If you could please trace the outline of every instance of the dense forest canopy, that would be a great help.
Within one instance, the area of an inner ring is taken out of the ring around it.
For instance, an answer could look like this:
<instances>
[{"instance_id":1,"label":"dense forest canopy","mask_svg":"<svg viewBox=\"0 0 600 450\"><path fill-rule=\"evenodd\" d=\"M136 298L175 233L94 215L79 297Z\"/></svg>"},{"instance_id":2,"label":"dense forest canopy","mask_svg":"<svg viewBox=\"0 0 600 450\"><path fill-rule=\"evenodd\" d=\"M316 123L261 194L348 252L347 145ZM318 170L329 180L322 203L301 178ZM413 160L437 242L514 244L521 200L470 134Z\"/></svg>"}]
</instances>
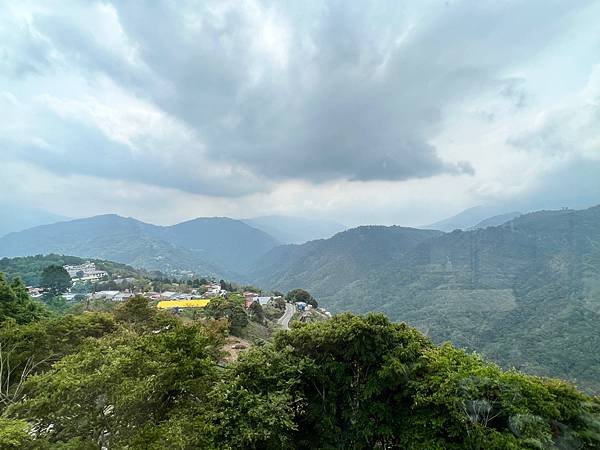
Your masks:
<instances>
[{"instance_id":1,"label":"dense forest canopy","mask_svg":"<svg viewBox=\"0 0 600 450\"><path fill-rule=\"evenodd\" d=\"M185 320L153 308L143 296L133 297L110 311L60 315L46 313L22 315L23 303L30 308L35 302L15 293L21 286L0 279L0 302L3 306L0 330L0 382L0 447L19 449L155 448L192 449L318 449L428 449L477 448L481 449L576 448L592 449L600 447L600 401L580 392L567 382L528 376L515 371L505 371L479 357L447 344L438 346L409 325L392 323L380 313L363 316L344 314L319 323L295 325L291 331L277 333L272 341L248 349L237 361L225 363L223 357L227 334L236 326L235 317L216 312L229 310L226 302L215 307L214 313L197 320Z\"/></svg>"},{"instance_id":2,"label":"dense forest canopy","mask_svg":"<svg viewBox=\"0 0 600 450\"><path fill-rule=\"evenodd\" d=\"M418 328L438 343L449 341L460 347L478 351L507 368L514 367L529 373L570 379L590 392L600 393L600 335L597 330L600 316L600 206L582 210L543 211L520 216L500 226L475 230L423 236L423 230L395 227L361 227L339 234L331 239L294 246L277 247L255 264L252 282L286 291L302 285L318 298L320 304L335 312L350 311L357 313L382 312L395 321L404 321Z\"/></svg>"}]
</instances>

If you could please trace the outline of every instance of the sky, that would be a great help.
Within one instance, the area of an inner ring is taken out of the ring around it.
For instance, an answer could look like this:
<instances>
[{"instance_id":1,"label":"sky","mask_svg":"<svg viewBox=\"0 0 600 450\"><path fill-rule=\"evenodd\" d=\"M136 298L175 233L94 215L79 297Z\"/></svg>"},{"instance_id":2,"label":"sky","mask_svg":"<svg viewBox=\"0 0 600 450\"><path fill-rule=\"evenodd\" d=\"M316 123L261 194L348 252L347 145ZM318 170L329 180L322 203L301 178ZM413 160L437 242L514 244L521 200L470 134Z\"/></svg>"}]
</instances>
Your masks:
<instances>
[{"instance_id":1,"label":"sky","mask_svg":"<svg viewBox=\"0 0 600 450\"><path fill-rule=\"evenodd\" d=\"M600 1L528 0L524 1L256 1L59 1L0 1L0 204L37 208L73 218L112 212L163 225L199 216L249 217L276 214L332 219L348 225L369 224L424 225L477 205L496 205L507 210L591 206L600 201Z\"/></svg>"}]
</instances>

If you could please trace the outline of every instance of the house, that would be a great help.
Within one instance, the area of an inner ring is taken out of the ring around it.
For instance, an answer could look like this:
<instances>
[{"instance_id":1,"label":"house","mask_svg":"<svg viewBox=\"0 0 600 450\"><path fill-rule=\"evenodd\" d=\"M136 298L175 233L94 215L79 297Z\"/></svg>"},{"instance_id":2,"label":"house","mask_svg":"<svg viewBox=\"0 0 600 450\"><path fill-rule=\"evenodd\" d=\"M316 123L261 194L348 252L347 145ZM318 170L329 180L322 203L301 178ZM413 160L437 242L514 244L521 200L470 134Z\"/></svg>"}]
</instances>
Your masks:
<instances>
[{"instance_id":1,"label":"house","mask_svg":"<svg viewBox=\"0 0 600 450\"><path fill-rule=\"evenodd\" d=\"M257 293L248 291L245 291L243 294L245 301L245 309L249 309L252 305L253 303L257 301L258 297L259 297Z\"/></svg>"},{"instance_id":2,"label":"house","mask_svg":"<svg viewBox=\"0 0 600 450\"><path fill-rule=\"evenodd\" d=\"M116 296L121 292L119 291L100 291L93 294L92 294L91 298L94 299L99 299L103 298L109 300L113 300L115 296Z\"/></svg>"},{"instance_id":3,"label":"house","mask_svg":"<svg viewBox=\"0 0 600 450\"><path fill-rule=\"evenodd\" d=\"M306 308L307 307L307 303L303 302L295 302L296 308L300 311L304 311Z\"/></svg>"},{"instance_id":4,"label":"house","mask_svg":"<svg viewBox=\"0 0 600 450\"><path fill-rule=\"evenodd\" d=\"M222 295L227 292L223 290L222 291L220 284L211 284L209 285L205 285L206 290L205 295L207 297L214 297Z\"/></svg>"},{"instance_id":5,"label":"house","mask_svg":"<svg viewBox=\"0 0 600 450\"><path fill-rule=\"evenodd\" d=\"M135 282L136 281L135 278L131 277L126 277L128 278L117 278L113 280L116 284L131 283Z\"/></svg>"},{"instance_id":6,"label":"house","mask_svg":"<svg viewBox=\"0 0 600 450\"><path fill-rule=\"evenodd\" d=\"M130 298L134 296L135 294L128 292L119 292L118 294L113 297L113 301L125 301Z\"/></svg>"},{"instance_id":7,"label":"house","mask_svg":"<svg viewBox=\"0 0 600 450\"><path fill-rule=\"evenodd\" d=\"M95 264L92 262L88 261L84 263L79 265L67 265L63 266L64 268L72 279L76 279L82 281L95 281L99 280L108 276L108 272L101 270L97 270Z\"/></svg>"},{"instance_id":8,"label":"house","mask_svg":"<svg viewBox=\"0 0 600 450\"><path fill-rule=\"evenodd\" d=\"M33 298L37 298L42 297L43 293L43 289L41 288L28 286L27 288L29 296Z\"/></svg>"},{"instance_id":9,"label":"house","mask_svg":"<svg viewBox=\"0 0 600 450\"><path fill-rule=\"evenodd\" d=\"M271 302L272 298L273 297L267 296L258 296L260 297L256 297L256 299L259 303L261 306L265 306Z\"/></svg>"}]
</instances>

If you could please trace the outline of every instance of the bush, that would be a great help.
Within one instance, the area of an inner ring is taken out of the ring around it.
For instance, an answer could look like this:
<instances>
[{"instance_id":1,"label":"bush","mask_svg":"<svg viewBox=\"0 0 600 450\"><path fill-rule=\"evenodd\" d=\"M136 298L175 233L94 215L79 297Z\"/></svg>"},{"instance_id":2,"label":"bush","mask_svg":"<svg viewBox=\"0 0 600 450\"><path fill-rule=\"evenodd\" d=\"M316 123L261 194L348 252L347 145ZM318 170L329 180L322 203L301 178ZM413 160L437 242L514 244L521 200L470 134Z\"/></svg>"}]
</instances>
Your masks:
<instances>
[{"instance_id":1,"label":"bush","mask_svg":"<svg viewBox=\"0 0 600 450\"><path fill-rule=\"evenodd\" d=\"M301 289L295 289L287 293L286 298L287 302L303 302L312 306L317 309L319 303L314 299L310 293L305 290Z\"/></svg>"}]
</instances>

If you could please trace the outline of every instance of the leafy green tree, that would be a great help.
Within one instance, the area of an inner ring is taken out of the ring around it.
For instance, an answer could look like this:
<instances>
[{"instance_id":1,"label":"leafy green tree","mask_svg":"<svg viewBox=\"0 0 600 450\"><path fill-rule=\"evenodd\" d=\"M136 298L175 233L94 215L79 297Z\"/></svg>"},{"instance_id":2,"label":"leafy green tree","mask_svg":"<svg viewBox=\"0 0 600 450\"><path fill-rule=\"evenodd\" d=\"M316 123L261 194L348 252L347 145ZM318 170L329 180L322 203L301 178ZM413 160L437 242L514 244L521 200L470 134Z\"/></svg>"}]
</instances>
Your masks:
<instances>
[{"instance_id":1,"label":"leafy green tree","mask_svg":"<svg viewBox=\"0 0 600 450\"><path fill-rule=\"evenodd\" d=\"M45 291L45 296L52 297L58 296L67 291L71 286L71 279L67 271L63 267L56 265L50 265L43 270L40 285Z\"/></svg>"},{"instance_id":2,"label":"leafy green tree","mask_svg":"<svg viewBox=\"0 0 600 450\"><path fill-rule=\"evenodd\" d=\"M82 293L82 294L94 292L93 291L94 288L92 283L88 281L84 282L75 282L71 288L71 292L76 293Z\"/></svg>"},{"instance_id":3,"label":"leafy green tree","mask_svg":"<svg viewBox=\"0 0 600 450\"><path fill-rule=\"evenodd\" d=\"M6 405L0 419L0 448L138 448L159 449L166 448L223 450L244 449L400 449L415 450L444 449L600 449L600 399L584 395L566 382L523 375L515 370L505 371L479 357L446 344L439 347L409 325L392 323L383 315L371 314L363 317L344 314L322 322L294 325L290 331L277 333L272 342L243 352L238 361L223 367L224 320L210 320L189 324L151 308L142 296L119 306L114 313L83 313L19 325L9 320L0 327L2 368L7 368L4 349L9 349L10 365L23 373L25 367L35 367L24 375L25 382L7 382L0 368L0 400ZM234 295L214 300L212 313L231 322L229 314L244 300Z\"/></svg>"},{"instance_id":4,"label":"leafy green tree","mask_svg":"<svg viewBox=\"0 0 600 450\"><path fill-rule=\"evenodd\" d=\"M216 363L224 341L205 327L197 326L179 326L156 333L139 334L130 330L86 342L79 352L65 357L48 372L30 378L27 383L28 394L24 401L10 408L9 415L16 418L26 418L36 424L37 437L53 442L66 442L77 437L88 442L97 442L110 448L172 448L172 440L179 441L178 448L210 448L210 429L207 419L200 420L208 403L208 394L217 377Z\"/></svg>"},{"instance_id":5,"label":"leafy green tree","mask_svg":"<svg viewBox=\"0 0 600 450\"><path fill-rule=\"evenodd\" d=\"M286 302L283 296L276 296L273 301L273 305L277 308L283 310L286 308Z\"/></svg>"},{"instance_id":6,"label":"leafy green tree","mask_svg":"<svg viewBox=\"0 0 600 450\"><path fill-rule=\"evenodd\" d=\"M0 448L8 450L14 450L33 449L34 447L33 437L29 434L30 426L24 421L0 418Z\"/></svg>"},{"instance_id":7,"label":"leafy green tree","mask_svg":"<svg viewBox=\"0 0 600 450\"><path fill-rule=\"evenodd\" d=\"M127 326L140 332L150 331L155 332L161 329L177 325L177 320L173 316L168 314L153 307L150 307L148 299L140 295L137 295L130 298L125 302L114 309L114 316L117 321Z\"/></svg>"},{"instance_id":8,"label":"leafy green tree","mask_svg":"<svg viewBox=\"0 0 600 450\"><path fill-rule=\"evenodd\" d=\"M240 290L243 291L248 291L260 294L262 294L262 289L258 288L257 286L249 285L244 285L246 286L242 286Z\"/></svg>"},{"instance_id":9,"label":"leafy green tree","mask_svg":"<svg viewBox=\"0 0 600 450\"><path fill-rule=\"evenodd\" d=\"M52 312L58 314L65 314L70 308L70 306L63 296L57 296L56 297L44 298L44 303L48 308Z\"/></svg>"},{"instance_id":10,"label":"leafy green tree","mask_svg":"<svg viewBox=\"0 0 600 450\"><path fill-rule=\"evenodd\" d=\"M249 311L251 320L261 324L265 323L266 318L265 317L265 313L262 306L261 305L258 301L256 301L251 304Z\"/></svg>"},{"instance_id":11,"label":"leafy green tree","mask_svg":"<svg viewBox=\"0 0 600 450\"><path fill-rule=\"evenodd\" d=\"M311 305L316 308L318 307L318 302L314 299L310 293L305 290L301 289L295 289L288 292L285 299L289 302L303 302L307 304Z\"/></svg>"},{"instance_id":12,"label":"leafy green tree","mask_svg":"<svg viewBox=\"0 0 600 450\"><path fill-rule=\"evenodd\" d=\"M298 390L299 386L298 382L299 368L294 362L291 348L278 350L266 345L259 351L251 351L245 354L240 362L229 367L220 381L211 392L212 411L211 420L214 427L215 441L220 444L220 448L231 450L238 449L262 449L266 450L302 448L293 440L298 427L297 419L304 412L305 402Z\"/></svg>"},{"instance_id":13,"label":"leafy green tree","mask_svg":"<svg viewBox=\"0 0 600 450\"><path fill-rule=\"evenodd\" d=\"M355 316L342 315L325 322L296 325L290 332L278 334L271 345L255 348L243 355L237 364L229 368L225 378L234 381L220 388L216 410L220 411L218 432L222 441L235 444L228 448L369 449L377 448L430 449L453 449L600 448L600 401L585 396L563 381L537 379L514 371L505 372L475 355L470 355L449 345L437 347L414 329L402 324L392 324L382 315ZM235 421L236 436L228 431ZM265 415L273 419L267 425Z\"/></svg>"},{"instance_id":14,"label":"leafy green tree","mask_svg":"<svg viewBox=\"0 0 600 450\"><path fill-rule=\"evenodd\" d=\"M70 315L31 322L20 325L13 321L5 322L0 328L0 412L14 402L19 401L23 393L23 383L28 376L46 371L61 358L78 350L82 343L89 338L97 338L113 332L117 329L117 325L112 316L104 314L91 313L83 315Z\"/></svg>"},{"instance_id":15,"label":"leafy green tree","mask_svg":"<svg viewBox=\"0 0 600 450\"><path fill-rule=\"evenodd\" d=\"M229 282L224 281L226 280L221 279L219 282L221 289L231 292L235 291L235 289L233 285Z\"/></svg>"},{"instance_id":16,"label":"leafy green tree","mask_svg":"<svg viewBox=\"0 0 600 450\"><path fill-rule=\"evenodd\" d=\"M17 323L22 324L41 319L48 316L48 312L44 306L30 298L25 287L19 279L15 279L9 284L5 279L2 273L0 273L0 323L8 319L12 319Z\"/></svg>"},{"instance_id":17,"label":"leafy green tree","mask_svg":"<svg viewBox=\"0 0 600 450\"><path fill-rule=\"evenodd\" d=\"M206 315L214 319L227 319L230 325L230 330L232 334L239 335L242 329L248 325L248 317L244 309L243 302L243 298L233 297L219 297L211 300L204 310Z\"/></svg>"}]
</instances>

